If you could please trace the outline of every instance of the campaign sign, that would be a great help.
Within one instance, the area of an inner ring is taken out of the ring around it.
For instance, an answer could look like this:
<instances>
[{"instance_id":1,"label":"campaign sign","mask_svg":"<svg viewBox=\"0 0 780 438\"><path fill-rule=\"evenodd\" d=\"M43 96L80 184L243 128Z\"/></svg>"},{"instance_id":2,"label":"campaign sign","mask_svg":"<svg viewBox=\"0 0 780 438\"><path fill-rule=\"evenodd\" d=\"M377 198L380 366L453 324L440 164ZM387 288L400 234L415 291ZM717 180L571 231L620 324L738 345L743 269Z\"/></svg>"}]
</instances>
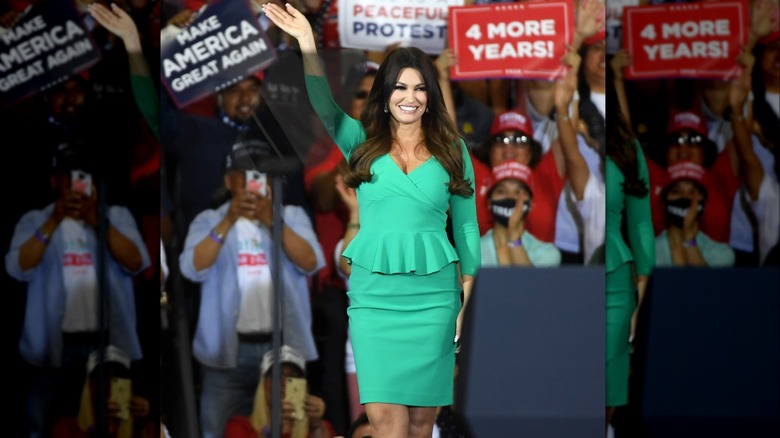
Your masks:
<instances>
[{"instance_id":1,"label":"campaign sign","mask_svg":"<svg viewBox=\"0 0 780 438\"><path fill-rule=\"evenodd\" d=\"M41 2L27 10L16 25L0 35L0 97L6 106L10 106L62 82L74 75L93 66L101 59L101 55L73 2L69 0L57 0L55 1Z\"/></svg>"},{"instance_id":2,"label":"campaign sign","mask_svg":"<svg viewBox=\"0 0 780 438\"><path fill-rule=\"evenodd\" d=\"M414 46L429 54L437 55L446 47L448 8L463 5L463 0L340 0L338 13L340 43L342 47L374 51L384 51L388 46L398 43L403 46Z\"/></svg>"},{"instance_id":3,"label":"campaign sign","mask_svg":"<svg viewBox=\"0 0 780 438\"><path fill-rule=\"evenodd\" d=\"M630 79L673 77L724 79L735 76L739 71L736 59L748 38L749 9L744 1L738 1L676 4L656 6L637 6L624 8L624 44L631 57L631 65L625 70L625 78Z\"/></svg>"},{"instance_id":4,"label":"campaign sign","mask_svg":"<svg viewBox=\"0 0 780 438\"><path fill-rule=\"evenodd\" d=\"M574 36L574 8L571 0L557 1L532 1L518 3L455 7L450 9L449 36L457 63L451 70L451 79L506 78L553 79L560 77L565 71L561 60Z\"/></svg>"},{"instance_id":5,"label":"campaign sign","mask_svg":"<svg viewBox=\"0 0 780 438\"><path fill-rule=\"evenodd\" d=\"M180 108L231 85L265 68L276 60L276 52L268 37L260 27L246 0L213 0L190 25L165 43L161 48L161 79L176 104Z\"/></svg>"}]
</instances>

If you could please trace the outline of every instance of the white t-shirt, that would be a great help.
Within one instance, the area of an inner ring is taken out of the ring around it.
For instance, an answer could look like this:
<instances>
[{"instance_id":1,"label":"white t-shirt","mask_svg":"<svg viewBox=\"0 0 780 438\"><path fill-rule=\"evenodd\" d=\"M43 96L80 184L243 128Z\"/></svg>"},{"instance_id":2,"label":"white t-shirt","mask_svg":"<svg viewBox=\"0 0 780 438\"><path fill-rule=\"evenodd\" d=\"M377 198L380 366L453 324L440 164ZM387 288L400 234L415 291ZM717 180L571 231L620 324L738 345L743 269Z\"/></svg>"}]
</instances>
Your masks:
<instances>
[{"instance_id":1,"label":"white t-shirt","mask_svg":"<svg viewBox=\"0 0 780 438\"><path fill-rule=\"evenodd\" d=\"M239 288L241 293L241 305L236 328L239 333L266 333L272 331L273 304L272 299L273 287L268 259L261 245L262 235L258 227L259 223L242 217L235 224L239 246L237 275Z\"/></svg>"},{"instance_id":2,"label":"white t-shirt","mask_svg":"<svg viewBox=\"0 0 780 438\"><path fill-rule=\"evenodd\" d=\"M98 330L98 288L94 257L87 246L87 228L82 221L78 221L70 218L64 218L59 226L62 233L64 247L63 266L63 284L66 296L65 310L61 327L64 332L73 332L94 331Z\"/></svg>"}]
</instances>

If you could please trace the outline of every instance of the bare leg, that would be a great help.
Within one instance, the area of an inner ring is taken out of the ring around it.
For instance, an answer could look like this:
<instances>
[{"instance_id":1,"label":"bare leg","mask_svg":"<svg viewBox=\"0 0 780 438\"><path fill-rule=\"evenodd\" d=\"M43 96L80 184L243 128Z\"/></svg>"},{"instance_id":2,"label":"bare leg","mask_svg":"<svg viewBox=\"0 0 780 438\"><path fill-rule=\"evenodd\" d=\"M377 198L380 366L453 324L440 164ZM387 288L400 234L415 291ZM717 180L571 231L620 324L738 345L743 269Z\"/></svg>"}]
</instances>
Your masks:
<instances>
[{"instance_id":1,"label":"bare leg","mask_svg":"<svg viewBox=\"0 0 780 438\"><path fill-rule=\"evenodd\" d=\"M371 426L372 438L406 438L409 430L409 409L407 406L387 403L365 403L366 412Z\"/></svg>"},{"instance_id":2,"label":"bare leg","mask_svg":"<svg viewBox=\"0 0 780 438\"><path fill-rule=\"evenodd\" d=\"M409 419L408 438L426 438L431 437L435 420L436 407L409 407Z\"/></svg>"}]
</instances>

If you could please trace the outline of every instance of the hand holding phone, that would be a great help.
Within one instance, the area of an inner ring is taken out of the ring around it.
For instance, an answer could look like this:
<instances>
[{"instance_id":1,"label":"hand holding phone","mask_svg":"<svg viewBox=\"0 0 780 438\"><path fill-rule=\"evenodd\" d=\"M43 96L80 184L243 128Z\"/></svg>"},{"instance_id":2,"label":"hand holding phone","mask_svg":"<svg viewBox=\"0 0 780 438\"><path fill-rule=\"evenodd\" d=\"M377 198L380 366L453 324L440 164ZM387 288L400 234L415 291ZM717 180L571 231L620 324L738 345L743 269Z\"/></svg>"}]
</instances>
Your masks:
<instances>
[{"instance_id":1,"label":"hand holding phone","mask_svg":"<svg viewBox=\"0 0 780 438\"><path fill-rule=\"evenodd\" d=\"M131 380L127 378L112 378L111 383L109 400L116 402L119 407L117 417L121 419L130 419L130 402L132 394L131 384Z\"/></svg>"},{"instance_id":2,"label":"hand holding phone","mask_svg":"<svg viewBox=\"0 0 780 438\"><path fill-rule=\"evenodd\" d=\"M305 378L298 378L288 377L286 380L284 400L290 402L294 408L293 417L298 420L302 420L305 415L304 405L305 403L307 388L306 390L307 383Z\"/></svg>"},{"instance_id":3,"label":"hand holding phone","mask_svg":"<svg viewBox=\"0 0 780 438\"><path fill-rule=\"evenodd\" d=\"M249 170L245 171L246 177L245 186L246 190L250 192L259 194L264 197L267 196L267 176L265 173L259 172L255 170Z\"/></svg>"},{"instance_id":4,"label":"hand holding phone","mask_svg":"<svg viewBox=\"0 0 780 438\"><path fill-rule=\"evenodd\" d=\"M82 193L88 197L92 197L92 175L89 173L82 170L71 170L71 189L75 192Z\"/></svg>"}]
</instances>

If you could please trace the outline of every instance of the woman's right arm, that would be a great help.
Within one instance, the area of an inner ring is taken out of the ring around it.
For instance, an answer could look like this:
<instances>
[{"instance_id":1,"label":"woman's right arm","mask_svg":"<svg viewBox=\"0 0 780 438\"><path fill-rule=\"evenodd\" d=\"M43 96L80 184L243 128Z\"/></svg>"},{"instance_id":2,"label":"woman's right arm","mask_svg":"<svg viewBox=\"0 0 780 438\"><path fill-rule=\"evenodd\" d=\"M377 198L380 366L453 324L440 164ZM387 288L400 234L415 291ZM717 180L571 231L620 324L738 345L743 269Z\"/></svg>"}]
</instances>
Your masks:
<instances>
[{"instance_id":1,"label":"woman's right arm","mask_svg":"<svg viewBox=\"0 0 780 438\"><path fill-rule=\"evenodd\" d=\"M308 96L313 108L331 137L348 160L356 146L365 141L365 133L360 122L348 116L334 99L326 78L322 64L317 52L316 43L311 26L306 17L288 3L285 10L273 3L269 3L263 6L263 10L267 16L274 24L297 40L302 54L305 79Z\"/></svg>"}]
</instances>

